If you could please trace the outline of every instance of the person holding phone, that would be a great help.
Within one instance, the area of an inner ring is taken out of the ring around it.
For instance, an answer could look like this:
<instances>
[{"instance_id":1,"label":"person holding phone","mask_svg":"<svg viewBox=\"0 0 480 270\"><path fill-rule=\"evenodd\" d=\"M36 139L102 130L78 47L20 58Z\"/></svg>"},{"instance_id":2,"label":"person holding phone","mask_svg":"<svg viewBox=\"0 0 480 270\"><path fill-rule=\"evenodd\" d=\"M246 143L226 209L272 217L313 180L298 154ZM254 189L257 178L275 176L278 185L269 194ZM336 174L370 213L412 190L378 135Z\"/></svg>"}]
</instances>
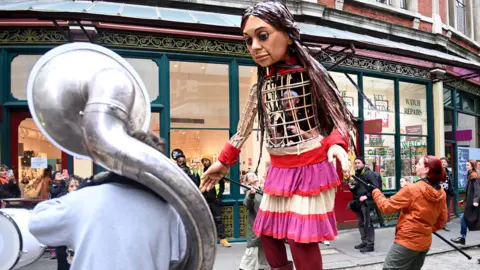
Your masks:
<instances>
[{"instance_id":1,"label":"person holding phone","mask_svg":"<svg viewBox=\"0 0 480 270\"><path fill-rule=\"evenodd\" d=\"M0 165L0 199L3 198L16 198L20 197L21 194L19 186L17 180L16 180L12 170L9 170L8 166L4 165Z\"/></svg>"}]
</instances>

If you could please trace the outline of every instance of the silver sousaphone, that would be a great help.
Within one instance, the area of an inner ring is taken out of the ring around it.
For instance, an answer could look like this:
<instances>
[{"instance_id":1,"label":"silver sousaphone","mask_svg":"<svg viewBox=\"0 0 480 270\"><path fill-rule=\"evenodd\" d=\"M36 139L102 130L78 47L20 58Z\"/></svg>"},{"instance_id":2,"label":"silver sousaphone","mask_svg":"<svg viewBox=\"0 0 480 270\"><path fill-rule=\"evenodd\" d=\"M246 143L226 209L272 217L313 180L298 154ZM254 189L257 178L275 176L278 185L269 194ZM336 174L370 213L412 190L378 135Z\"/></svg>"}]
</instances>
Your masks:
<instances>
[{"instance_id":1,"label":"silver sousaphone","mask_svg":"<svg viewBox=\"0 0 480 270\"><path fill-rule=\"evenodd\" d=\"M187 253L183 262L174 268L178 269L212 270L215 257L216 235L214 222L208 206L199 190L183 171L175 165L165 156L152 148L129 136L130 132L136 130L147 130L150 122L150 100L144 84L137 73L127 61L109 49L89 43L70 43L53 49L40 58L31 71L27 87L27 96L29 108L35 122L45 136L56 146L72 156L84 159L89 159L108 170L142 183L160 195L174 207L181 217L187 234Z\"/></svg>"}]
</instances>

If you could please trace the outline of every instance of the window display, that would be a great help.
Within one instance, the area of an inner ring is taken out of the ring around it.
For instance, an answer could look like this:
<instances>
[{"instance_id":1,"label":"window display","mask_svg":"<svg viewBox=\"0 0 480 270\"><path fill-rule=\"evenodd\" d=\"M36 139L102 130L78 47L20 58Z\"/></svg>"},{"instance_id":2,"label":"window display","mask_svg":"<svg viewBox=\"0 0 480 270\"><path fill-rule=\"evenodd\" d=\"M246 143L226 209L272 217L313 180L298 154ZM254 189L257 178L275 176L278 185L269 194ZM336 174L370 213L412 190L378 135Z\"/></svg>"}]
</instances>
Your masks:
<instances>
[{"instance_id":1,"label":"window display","mask_svg":"<svg viewBox=\"0 0 480 270\"><path fill-rule=\"evenodd\" d=\"M329 72L334 81L337 86L344 101L348 109L352 112L353 116L358 117L359 113L358 104L358 91L348 78L344 73L333 72ZM353 74L349 74L350 78L358 85L357 76Z\"/></svg>"},{"instance_id":2,"label":"window display","mask_svg":"<svg viewBox=\"0 0 480 270\"><path fill-rule=\"evenodd\" d=\"M18 162L19 166L18 171L18 180L21 192L22 192L22 197L25 197L24 188L42 175L45 168L50 165L55 172L61 170L61 151L52 144L46 138L37 127L32 118L27 118L21 122L18 128L19 143L18 146ZM42 158L35 161L43 161L41 162L32 162L32 158Z\"/></svg>"},{"instance_id":3,"label":"window display","mask_svg":"<svg viewBox=\"0 0 480 270\"><path fill-rule=\"evenodd\" d=\"M192 130L172 129L170 137L170 149L181 149L185 156L186 161L186 165L190 168L190 172L194 175L199 177L203 174L204 170L203 166L201 162L202 158L208 158L213 162L217 161L217 158L225 143L229 138L229 134L228 130ZM226 182L224 194L230 194L230 183Z\"/></svg>"},{"instance_id":4,"label":"window display","mask_svg":"<svg viewBox=\"0 0 480 270\"><path fill-rule=\"evenodd\" d=\"M394 80L389 80L370 77L364 77L363 82L363 91L370 100L371 104L366 100L364 100L364 121L373 120L381 120L381 127L378 133L395 133L395 107L394 84Z\"/></svg>"},{"instance_id":5,"label":"window display","mask_svg":"<svg viewBox=\"0 0 480 270\"><path fill-rule=\"evenodd\" d=\"M401 82L399 83L400 90L400 123L401 127L400 134L423 135L428 135L427 128L427 110L426 87L425 85Z\"/></svg>"},{"instance_id":6,"label":"window display","mask_svg":"<svg viewBox=\"0 0 480 270\"><path fill-rule=\"evenodd\" d=\"M396 189L396 185L395 158L395 143L394 136L388 135L377 135L371 134L365 136L365 161L367 166L372 170L378 173L382 178L384 185L384 190L392 190Z\"/></svg>"},{"instance_id":7,"label":"window display","mask_svg":"<svg viewBox=\"0 0 480 270\"><path fill-rule=\"evenodd\" d=\"M36 62L40 59L41 55L20 55L15 57L12 61L11 66L11 92L13 97L19 100L26 100L26 94L27 84L28 78L32 69Z\"/></svg>"},{"instance_id":8,"label":"window display","mask_svg":"<svg viewBox=\"0 0 480 270\"><path fill-rule=\"evenodd\" d=\"M408 177L414 182L420 178L416 174L416 165L419 159L427 155L427 137L401 136L401 156L402 164L401 177Z\"/></svg>"},{"instance_id":9,"label":"window display","mask_svg":"<svg viewBox=\"0 0 480 270\"><path fill-rule=\"evenodd\" d=\"M187 62L170 62L170 101L171 127L194 128L229 128L229 76L228 65L222 64L201 63Z\"/></svg>"}]
</instances>

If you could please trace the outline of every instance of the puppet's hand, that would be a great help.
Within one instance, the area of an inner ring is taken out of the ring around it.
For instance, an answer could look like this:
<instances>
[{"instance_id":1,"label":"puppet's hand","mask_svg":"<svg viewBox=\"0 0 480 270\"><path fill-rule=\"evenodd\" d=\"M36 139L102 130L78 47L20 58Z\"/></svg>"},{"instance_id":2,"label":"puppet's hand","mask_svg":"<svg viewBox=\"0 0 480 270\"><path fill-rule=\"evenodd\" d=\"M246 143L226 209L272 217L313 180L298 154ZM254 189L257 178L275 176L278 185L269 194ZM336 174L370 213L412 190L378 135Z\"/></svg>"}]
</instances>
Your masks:
<instances>
[{"instance_id":1,"label":"puppet's hand","mask_svg":"<svg viewBox=\"0 0 480 270\"><path fill-rule=\"evenodd\" d=\"M344 173L348 173L349 172L351 168L349 167L351 166L347 152L340 146L338 145L334 145L329 148L327 154L329 163L333 163L334 162L334 158L337 158L341 163L342 169Z\"/></svg>"},{"instance_id":2,"label":"puppet's hand","mask_svg":"<svg viewBox=\"0 0 480 270\"><path fill-rule=\"evenodd\" d=\"M218 161L209 167L209 168L202 176L201 183L199 187L201 191L201 192L208 191L214 187L227 173L229 169L229 168L222 163Z\"/></svg>"}]
</instances>

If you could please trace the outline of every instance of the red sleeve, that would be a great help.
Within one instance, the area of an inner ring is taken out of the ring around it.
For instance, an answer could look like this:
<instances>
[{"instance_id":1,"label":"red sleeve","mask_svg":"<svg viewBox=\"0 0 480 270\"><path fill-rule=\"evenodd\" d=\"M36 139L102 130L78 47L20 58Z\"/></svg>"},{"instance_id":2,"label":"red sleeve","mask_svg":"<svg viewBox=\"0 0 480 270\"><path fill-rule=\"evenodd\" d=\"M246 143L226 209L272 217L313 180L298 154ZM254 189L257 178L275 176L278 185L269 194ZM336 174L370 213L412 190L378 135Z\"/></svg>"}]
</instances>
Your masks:
<instances>
[{"instance_id":1,"label":"red sleeve","mask_svg":"<svg viewBox=\"0 0 480 270\"><path fill-rule=\"evenodd\" d=\"M344 150L348 152L348 138L347 136L343 136L337 129L334 129L330 134L330 135L323 139L321 143L327 150L330 149L331 146L336 145L340 145Z\"/></svg>"},{"instance_id":2,"label":"red sleeve","mask_svg":"<svg viewBox=\"0 0 480 270\"><path fill-rule=\"evenodd\" d=\"M236 163L238 161L238 157L241 151L241 150L235 147L229 143L227 142L221 152L218 158L219 161L223 164L229 167Z\"/></svg>"}]
</instances>

